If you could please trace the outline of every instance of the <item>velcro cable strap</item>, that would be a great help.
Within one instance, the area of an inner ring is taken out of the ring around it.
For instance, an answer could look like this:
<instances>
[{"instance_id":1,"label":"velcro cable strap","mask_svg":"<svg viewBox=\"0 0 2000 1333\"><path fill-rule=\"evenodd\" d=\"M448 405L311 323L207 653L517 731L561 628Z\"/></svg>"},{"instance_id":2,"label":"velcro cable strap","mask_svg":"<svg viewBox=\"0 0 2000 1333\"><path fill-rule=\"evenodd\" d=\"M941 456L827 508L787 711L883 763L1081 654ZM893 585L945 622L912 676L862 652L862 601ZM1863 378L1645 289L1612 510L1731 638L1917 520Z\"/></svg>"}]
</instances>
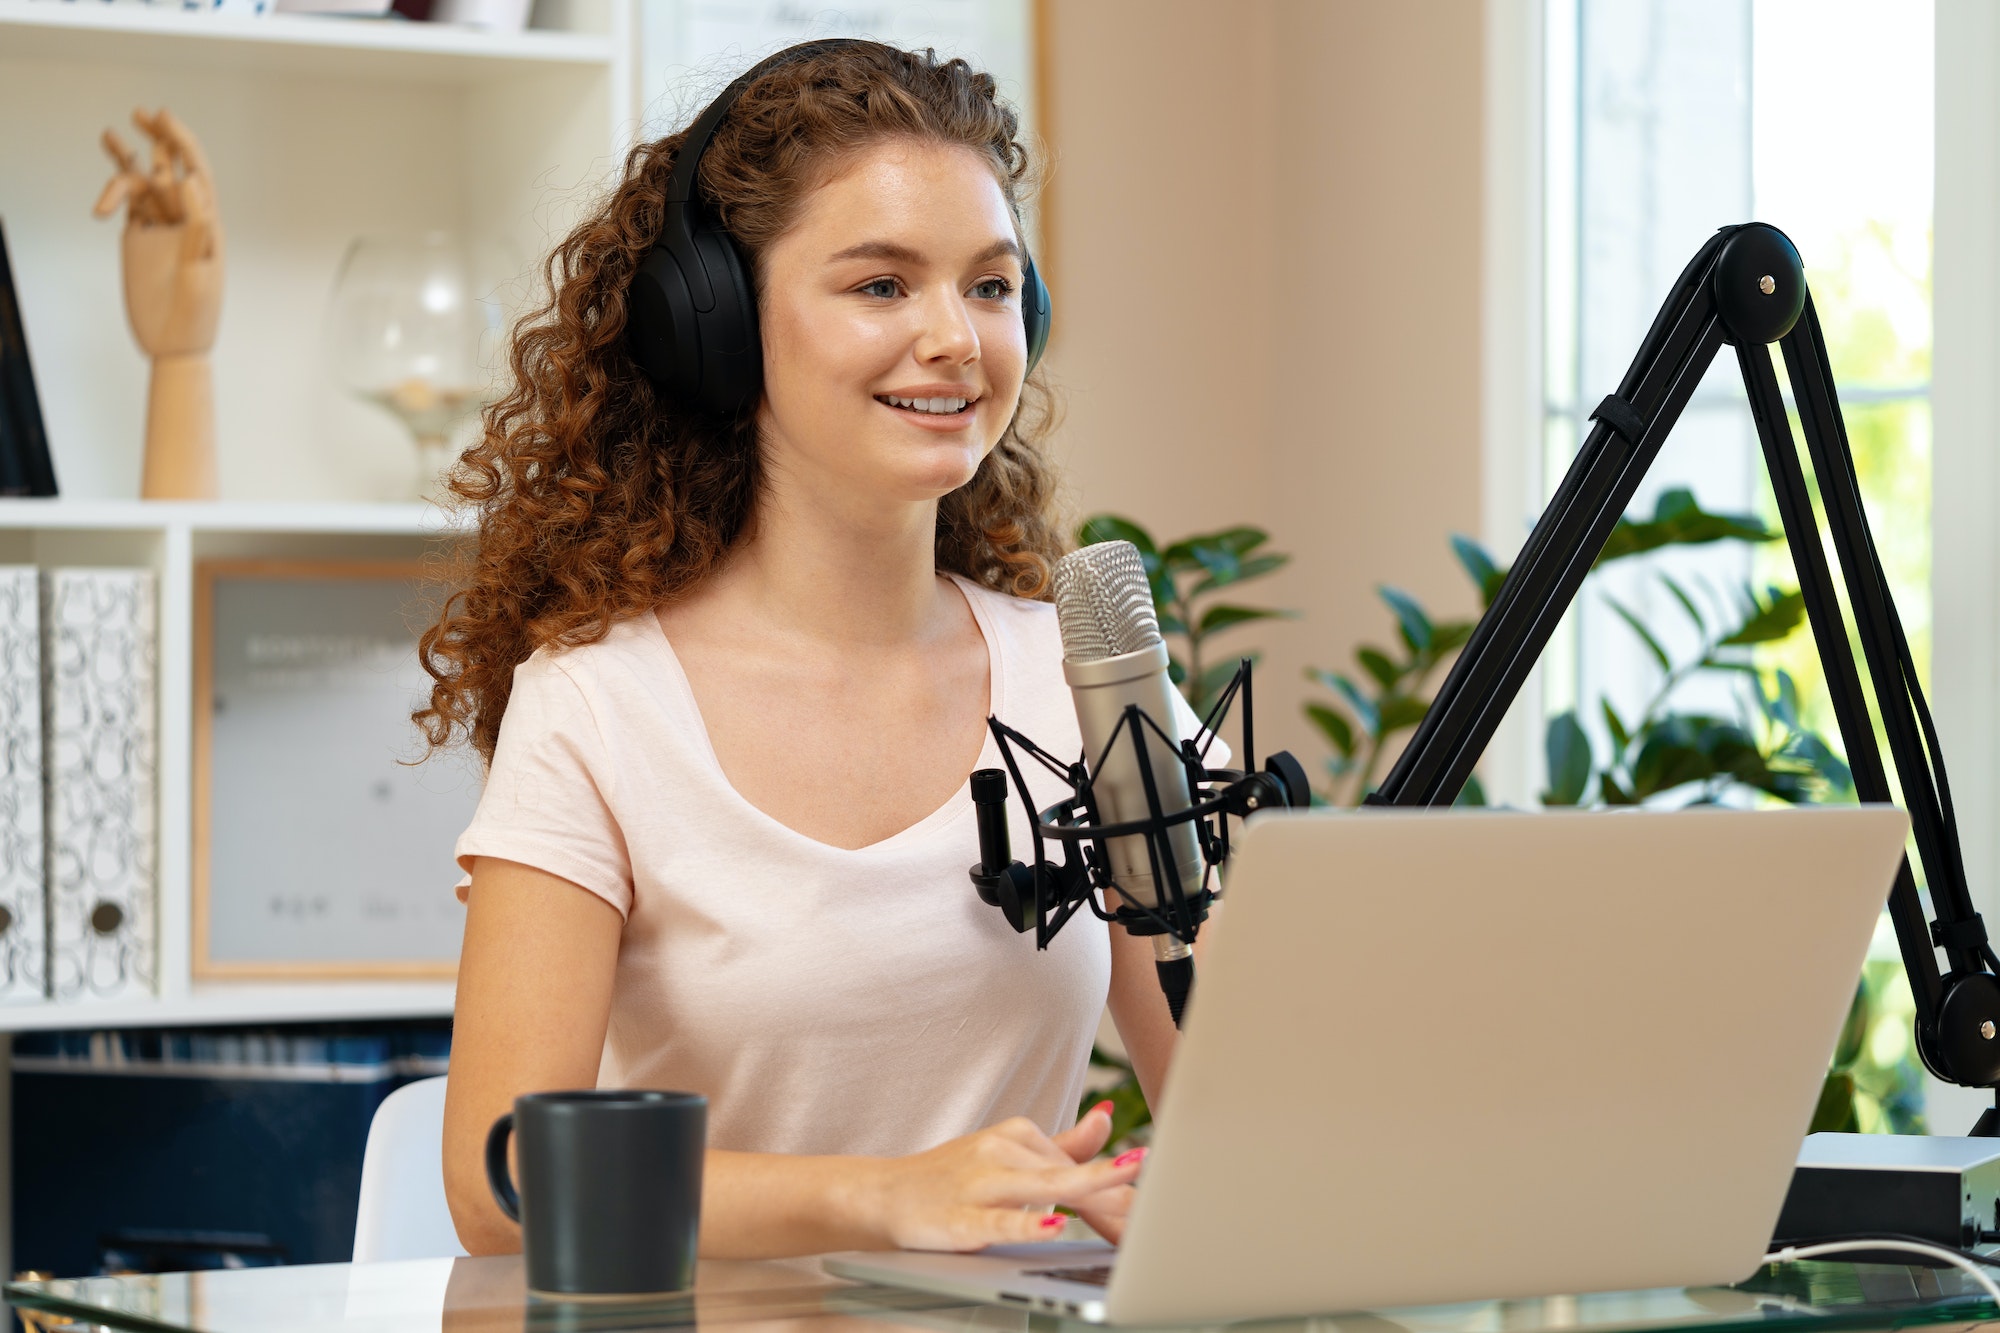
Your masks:
<instances>
[{"instance_id":1,"label":"velcro cable strap","mask_svg":"<svg viewBox=\"0 0 2000 1333\"><path fill-rule=\"evenodd\" d=\"M1591 414L1589 419L1602 421L1636 447L1645 434L1646 423L1629 402L1613 394L1605 397Z\"/></svg>"},{"instance_id":2,"label":"velcro cable strap","mask_svg":"<svg viewBox=\"0 0 2000 1333\"><path fill-rule=\"evenodd\" d=\"M1966 920L1953 922L1933 921L1930 928L1933 941L1937 947L1972 950L1984 946L1988 939L1981 916L1977 912Z\"/></svg>"}]
</instances>

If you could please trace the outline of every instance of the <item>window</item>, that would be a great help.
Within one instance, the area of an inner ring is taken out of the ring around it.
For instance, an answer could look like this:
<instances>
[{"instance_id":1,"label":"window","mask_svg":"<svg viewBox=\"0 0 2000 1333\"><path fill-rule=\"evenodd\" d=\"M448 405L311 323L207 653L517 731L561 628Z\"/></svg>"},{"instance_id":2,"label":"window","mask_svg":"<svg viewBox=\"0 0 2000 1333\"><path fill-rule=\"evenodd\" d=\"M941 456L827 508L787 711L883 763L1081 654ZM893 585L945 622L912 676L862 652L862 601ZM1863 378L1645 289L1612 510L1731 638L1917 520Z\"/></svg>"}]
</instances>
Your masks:
<instances>
[{"instance_id":1,"label":"window","mask_svg":"<svg viewBox=\"0 0 2000 1333\"><path fill-rule=\"evenodd\" d=\"M1922 2L1887 6L1859 0L1549 0L1545 17L1544 473L1551 487L1566 468L1598 399L1615 388L1676 275L1718 225L1756 218L1787 231L1804 257L1878 543L1921 669L1929 663L1931 249L1933 77L1932 7ZM1621 605L1650 628L1676 663L1699 652L1701 634L1658 574L1666 572L1704 604L1739 597L1744 586L1795 585L1784 544L1720 543L1611 567L1594 577L1546 661L1549 712L1573 708L1601 750L1608 742L1604 703L1628 720L1659 699L1666 673L1617 610ZM1725 350L1698 391L1634 501L1634 515L1649 515L1663 492L1685 486L1707 509L1777 518L1734 360ZM1757 650L1768 683L1781 668L1797 680L1806 721L1838 744L1809 633ZM1737 712L1745 682L1706 672L1676 687L1675 709Z\"/></svg>"}]
</instances>

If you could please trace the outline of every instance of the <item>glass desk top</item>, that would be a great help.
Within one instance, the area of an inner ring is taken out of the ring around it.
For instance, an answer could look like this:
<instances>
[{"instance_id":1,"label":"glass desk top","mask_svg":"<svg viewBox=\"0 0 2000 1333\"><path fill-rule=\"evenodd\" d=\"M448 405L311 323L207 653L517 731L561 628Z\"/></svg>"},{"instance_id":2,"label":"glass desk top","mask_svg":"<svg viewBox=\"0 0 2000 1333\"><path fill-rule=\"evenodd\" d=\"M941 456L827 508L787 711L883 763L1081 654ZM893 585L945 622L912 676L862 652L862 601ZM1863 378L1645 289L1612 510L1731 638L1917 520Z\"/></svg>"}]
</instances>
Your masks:
<instances>
[{"instance_id":1,"label":"glass desk top","mask_svg":"<svg viewBox=\"0 0 2000 1333\"><path fill-rule=\"evenodd\" d=\"M148 1333L414 1333L558 1333L732 1326L732 1333L868 1333L1018 1333L1091 1327L1025 1311L848 1282L826 1275L816 1259L701 1264L694 1292L670 1298L561 1302L528 1297L518 1256L16 1282L5 1285L6 1300L45 1328L97 1326ZM1762 1330L1766 1333L1912 1328L1963 1329L2000 1319L2000 1312L1957 1270L1824 1262L1766 1269L1740 1286L1579 1295L1370 1312L1243 1325L1278 1333L1589 1333L1613 1329Z\"/></svg>"}]
</instances>

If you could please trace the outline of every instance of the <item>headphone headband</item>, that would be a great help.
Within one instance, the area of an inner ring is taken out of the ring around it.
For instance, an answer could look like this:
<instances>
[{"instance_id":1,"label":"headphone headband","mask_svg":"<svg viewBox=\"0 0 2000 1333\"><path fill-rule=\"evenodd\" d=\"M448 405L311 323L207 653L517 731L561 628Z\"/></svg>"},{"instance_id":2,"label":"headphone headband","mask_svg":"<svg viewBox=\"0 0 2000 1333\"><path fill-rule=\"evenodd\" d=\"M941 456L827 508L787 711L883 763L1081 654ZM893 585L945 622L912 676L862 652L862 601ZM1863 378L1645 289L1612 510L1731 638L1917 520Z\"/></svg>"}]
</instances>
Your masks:
<instances>
[{"instance_id":1,"label":"headphone headband","mask_svg":"<svg viewBox=\"0 0 2000 1333\"><path fill-rule=\"evenodd\" d=\"M732 81L704 110L691 126L679 151L666 188L666 203L688 203L694 196L699 164L714 134L747 87L768 72L800 60L845 47L875 44L859 38L835 37L811 40L779 51L759 62Z\"/></svg>"}]
</instances>

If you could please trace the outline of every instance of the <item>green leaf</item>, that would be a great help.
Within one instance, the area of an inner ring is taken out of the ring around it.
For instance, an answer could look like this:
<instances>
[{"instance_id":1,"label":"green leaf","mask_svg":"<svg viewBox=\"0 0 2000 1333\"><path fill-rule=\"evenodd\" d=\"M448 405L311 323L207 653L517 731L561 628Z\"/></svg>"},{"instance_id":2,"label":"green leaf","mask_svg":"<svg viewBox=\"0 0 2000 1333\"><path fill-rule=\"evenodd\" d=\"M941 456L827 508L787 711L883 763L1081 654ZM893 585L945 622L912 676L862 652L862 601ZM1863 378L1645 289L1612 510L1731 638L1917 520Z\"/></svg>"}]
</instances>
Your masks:
<instances>
[{"instance_id":1,"label":"green leaf","mask_svg":"<svg viewBox=\"0 0 2000 1333\"><path fill-rule=\"evenodd\" d=\"M1580 801L1589 783L1593 762L1588 738L1572 712L1567 711L1550 719L1545 736L1545 748L1550 787L1542 796L1543 804L1553 806L1574 806Z\"/></svg>"},{"instance_id":2,"label":"green leaf","mask_svg":"<svg viewBox=\"0 0 2000 1333\"><path fill-rule=\"evenodd\" d=\"M1414 726L1421 721L1429 706L1427 701L1404 694L1392 693L1384 697L1378 704L1379 735L1386 737L1406 728Z\"/></svg>"},{"instance_id":3,"label":"green leaf","mask_svg":"<svg viewBox=\"0 0 2000 1333\"><path fill-rule=\"evenodd\" d=\"M1768 528L1754 516L1710 513L1701 509L1690 491L1682 487L1663 492L1656 502L1654 519L1645 522L1621 517L1597 559L1597 565L1673 545L1694 545L1726 540L1762 542L1776 540L1783 534Z\"/></svg>"},{"instance_id":4,"label":"green leaf","mask_svg":"<svg viewBox=\"0 0 2000 1333\"><path fill-rule=\"evenodd\" d=\"M1453 801L1453 807L1485 807L1489 804L1485 791L1476 773L1468 777L1465 784Z\"/></svg>"},{"instance_id":5,"label":"green leaf","mask_svg":"<svg viewBox=\"0 0 2000 1333\"><path fill-rule=\"evenodd\" d=\"M1477 622L1469 621L1452 621L1434 624L1432 628L1432 639L1428 656L1432 662L1461 647L1468 640Z\"/></svg>"},{"instance_id":6,"label":"green leaf","mask_svg":"<svg viewBox=\"0 0 2000 1333\"><path fill-rule=\"evenodd\" d=\"M1391 586L1383 585L1377 589L1379 595L1397 617L1402 636L1412 651L1422 653L1431 647L1433 627L1430 618L1417 601L1409 595Z\"/></svg>"},{"instance_id":7,"label":"green leaf","mask_svg":"<svg viewBox=\"0 0 2000 1333\"><path fill-rule=\"evenodd\" d=\"M1607 728L1617 752L1622 753L1630 743L1630 733L1608 697L1600 701Z\"/></svg>"},{"instance_id":8,"label":"green leaf","mask_svg":"<svg viewBox=\"0 0 2000 1333\"><path fill-rule=\"evenodd\" d=\"M1822 798L1834 801L1844 801L1852 797L1854 784L1851 769L1816 733L1805 731L1793 737L1787 747L1797 759L1817 775L1824 787Z\"/></svg>"},{"instance_id":9,"label":"green leaf","mask_svg":"<svg viewBox=\"0 0 2000 1333\"><path fill-rule=\"evenodd\" d=\"M1186 635L1187 629L1185 622L1178 615L1156 600L1156 613L1162 634L1173 634Z\"/></svg>"},{"instance_id":10,"label":"green leaf","mask_svg":"<svg viewBox=\"0 0 2000 1333\"><path fill-rule=\"evenodd\" d=\"M1627 624L1649 649L1663 672L1671 672L1671 661L1664 648L1635 614L1615 599L1607 595L1604 600Z\"/></svg>"},{"instance_id":11,"label":"green leaf","mask_svg":"<svg viewBox=\"0 0 2000 1333\"><path fill-rule=\"evenodd\" d=\"M1394 688L1403 676L1405 670L1392 662L1384 652L1371 646L1364 646L1356 651L1357 660L1370 677L1386 691Z\"/></svg>"},{"instance_id":12,"label":"green leaf","mask_svg":"<svg viewBox=\"0 0 2000 1333\"><path fill-rule=\"evenodd\" d=\"M1351 759L1354 753L1355 739L1352 727L1347 718L1336 710L1323 703L1310 702L1304 706L1307 717L1321 733L1336 752L1344 759Z\"/></svg>"},{"instance_id":13,"label":"green leaf","mask_svg":"<svg viewBox=\"0 0 2000 1333\"><path fill-rule=\"evenodd\" d=\"M1767 756L1741 724L1731 719L1691 714L1666 716L1644 730L1637 758L1632 763L1632 792L1642 799L1692 783L1741 785L1792 803L1811 801L1818 775L1808 766L1782 751Z\"/></svg>"},{"instance_id":14,"label":"green leaf","mask_svg":"<svg viewBox=\"0 0 2000 1333\"><path fill-rule=\"evenodd\" d=\"M1241 557L1269 540L1269 534L1264 530L1251 526L1238 526L1210 534L1198 539L1203 544L1220 546Z\"/></svg>"},{"instance_id":15,"label":"green leaf","mask_svg":"<svg viewBox=\"0 0 2000 1333\"><path fill-rule=\"evenodd\" d=\"M1112 514L1100 514L1090 518L1079 528L1077 539L1079 545L1084 546L1117 540L1129 541L1144 555L1158 555L1156 544L1148 532L1130 520Z\"/></svg>"},{"instance_id":16,"label":"green leaf","mask_svg":"<svg viewBox=\"0 0 2000 1333\"><path fill-rule=\"evenodd\" d=\"M1760 673L1754 662L1726 659L1712 654L1701 659L1697 665L1704 670L1731 672L1746 675L1754 679L1759 678Z\"/></svg>"},{"instance_id":17,"label":"green leaf","mask_svg":"<svg viewBox=\"0 0 2000 1333\"><path fill-rule=\"evenodd\" d=\"M1289 563L1291 557L1287 554L1269 554L1247 558L1229 568L1229 577L1219 580L1213 577L1203 577L1193 584L1189 593L1191 597L1200 595L1221 586L1245 582L1264 576Z\"/></svg>"},{"instance_id":18,"label":"green leaf","mask_svg":"<svg viewBox=\"0 0 2000 1333\"><path fill-rule=\"evenodd\" d=\"M1258 528L1240 526L1214 532L1194 535L1171 544L1162 551L1163 558L1171 564L1188 567L1199 565L1201 557L1196 553L1204 548L1240 558L1268 540L1268 533Z\"/></svg>"},{"instance_id":19,"label":"green leaf","mask_svg":"<svg viewBox=\"0 0 2000 1333\"><path fill-rule=\"evenodd\" d=\"M1838 1038L1832 1060L1833 1069L1843 1070L1853 1065L1862 1055L1870 1025L1870 1009L1865 982L1858 986Z\"/></svg>"},{"instance_id":20,"label":"green leaf","mask_svg":"<svg viewBox=\"0 0 2000 1333\"><path fill-rule=\"evenodd\" d=\"M1661 581L1678 601L1691 619L1698 634L1706 636L1707 631L1706 622L1695 602L1680 584L1669 575L1662 573L1660 577Z\"/></svg>"},{"instance_id":21,"label":"green leaf","mask_svg":"<svg viewBox=\"0 0 2000 1333\"><path fill-rule=\"evenodd\" d=\"M1365 696L1350 678L1340 673L1307 668L1308 678L1314 680L1332 690L1344 699L1365 731L1371 734L1377 734L1379 716L1375 704Z\"/></svg>"},{"instance_id":22,"label":"green leaf","mask_svg":"<svg viewBox=\"0 0 2000 1333\"><path fill-rule=\"evenodd\" d=\"M1753 592L1749 594L1753 612L1735 631L1720 640L1720 646L1743 646L1785 639L1805 621L1805 608L1801 591L1781 592L1774 591L1767 603L1760 603Z\"/></svg>"},{"instance_id":23,"label":"green leaf","mask_svg":"<svg viewBox=\"0 0 2000 1333\"><path fill-rule=\"evenodd\" d=\"M1858 1132L1859 1122L1855 1103L1857 1091L1852 1075L1844 1073L1830 1073L1826 1079L1807 1132Z\"/></svg>"},{"instance_id":24,"label":"green leaf","mask_svg":"<svg viewBox=\"0 0 2000 1333\"><path fill-rule=\"evenodd\" d=\"M1296 613L1278 610L1245 607L1232 605L1215 605L1208 608L1200 618L1198 633L1205 635L1240 624L1269 619L1290 618Z\"/></svg>"},{"instance_id":25,"label":"green leaf","mask_svg":"<svg viewBox=\"0 0 2000 1333\"><path fill-rule=\"evenodd\" d=\"M1506 571L1498 567L1487 551L1477 542L1466 536L1454 534L1450 540L1454 553L1481 595L1483 606L1490 605L1506 578Z\"/></svg>"},{"instance_id":26,"label":"green leaf","mask_svg":"<svg viewBox=\"0 0 2000 1333\"><path fill-rule=\"evenodd\" d=\"M1176 657L1170 657L1168 671L1170 682L1177 686L1184 684L1187 676L1185 664Z\"/></svg>"}]
</instances>

